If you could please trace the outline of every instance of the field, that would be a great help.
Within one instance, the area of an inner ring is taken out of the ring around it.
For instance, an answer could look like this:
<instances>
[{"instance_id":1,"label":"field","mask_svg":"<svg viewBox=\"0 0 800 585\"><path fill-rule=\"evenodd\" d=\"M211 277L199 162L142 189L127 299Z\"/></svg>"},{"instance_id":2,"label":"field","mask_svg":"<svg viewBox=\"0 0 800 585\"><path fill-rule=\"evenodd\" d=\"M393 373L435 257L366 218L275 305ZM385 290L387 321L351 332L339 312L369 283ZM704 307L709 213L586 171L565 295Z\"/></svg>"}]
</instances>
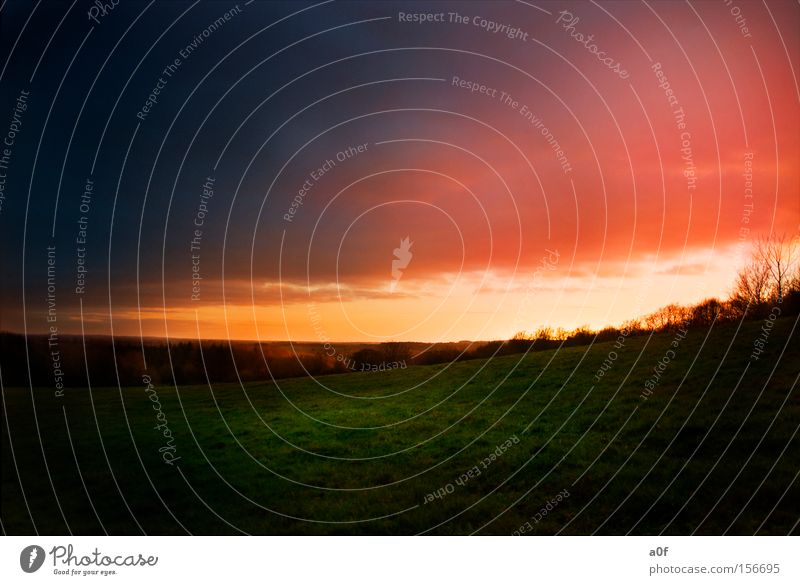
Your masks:
<instances>
[{"instance_id":1,"label":"field","mask_svg":"<svg viewBox=\"0 0 800 585\"><path fill-rule=\"evenodd\" d=\"M710 329L690 329L683 340L671 332L567 349L370 373L355 373L254 383L147 387L70 389L58 398L52 388L7 388L3 389L2 524L6 534L238 534L474 534L661 534L783 534L799 532L800 404L797 391L800 354L795 318L777 319L758 360L750 358L764 323L727 324ZM605 360L607 372L597 381L594 376ZM649 379L653 394L642 397Z\"/></svg>"}]
</instances>

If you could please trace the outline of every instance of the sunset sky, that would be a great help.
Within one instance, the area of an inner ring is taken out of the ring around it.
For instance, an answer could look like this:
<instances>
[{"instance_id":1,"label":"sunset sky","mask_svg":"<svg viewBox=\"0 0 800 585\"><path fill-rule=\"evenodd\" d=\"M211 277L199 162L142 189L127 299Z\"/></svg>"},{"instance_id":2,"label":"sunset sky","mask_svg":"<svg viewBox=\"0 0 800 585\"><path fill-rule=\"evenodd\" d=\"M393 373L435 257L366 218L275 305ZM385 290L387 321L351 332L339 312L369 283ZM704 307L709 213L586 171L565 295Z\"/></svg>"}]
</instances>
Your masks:
<instances>
[{"instance_id":1,"label":"sunset sky","mask_svg":"<svg viewBox=\"0 0 800 585\"><path fill-rule=\"evenodd\" d=\"M618 324L671 302L691 303L710 296L725 297L753 239L768 232L795 235L800 227L800 28L797 2L749 3L695 3L629 2L239 4L223 25L204 37L201 33L236 3L122 3L96 25L81 11L70 12L47 46L68 7L35 11L26 34L14 44L31 8L12 4L1 24L3 54L14 51L4 71L0 133L6 134L22 89L31 92L8 168L0 220L3 275L1 330L47 332L47 246L55 246L55 300L59 332L101 334L277 340L344 341L498 339L538 327ZM411 257L398 280L392 277L394 250L409 237ZM80 247L84 247L87 270L84 293L75 294ZM404 22L411 13L442 14L443 22ZM81 216L87 218L86 244L76 243ZM94 186L89 206L80 209L88 177ZM160 94L147 113L142 109L161 78ZM520 29L514 36L491 30L505 25ZM593 46L617 67L617 72L593 54Z\"/></svg>"}]
</instances>

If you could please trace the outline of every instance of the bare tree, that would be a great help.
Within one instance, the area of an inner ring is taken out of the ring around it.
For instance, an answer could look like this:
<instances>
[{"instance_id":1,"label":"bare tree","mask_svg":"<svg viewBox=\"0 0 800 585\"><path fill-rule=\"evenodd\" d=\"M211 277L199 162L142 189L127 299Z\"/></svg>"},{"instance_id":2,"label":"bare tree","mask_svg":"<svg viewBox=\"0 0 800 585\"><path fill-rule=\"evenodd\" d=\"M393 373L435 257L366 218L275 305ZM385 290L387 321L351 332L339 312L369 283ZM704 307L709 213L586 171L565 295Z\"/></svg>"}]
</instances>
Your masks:
<instances>
[{"instance_id":1,"label":"bare tree","mask_svg":"<svg viewBox=\"0 0 800 585\"><path fill-rule=\"evenodd\" d=\"M800 293L800 261L798 261L793 272L787 280L787 292Z\"/></svg>"},{"instance_id":2,"label":"bare tree","mask_svg":"<svg viewBox=\"0 0 800 585\"><path fill-rule=\"evenodd\" d=\"M691 307L691 320L694 325L709 326L715 323L723 314L723 305L717 298L709 298Z\"/></svg>"},{"instance_id":3,"label":"bare tree","mask_svg":"<svg viewBox=\"0 0 800 585\"><path fill-rule=\"evenodd\" d=\"M786 286L791 277L797 258L797 241L788 239L785 235L760 238L756 245L756 259L768 269L770 283L773 287L778 303L783 302Z\"/></svg>"},{"instance_id":4,"label":"bare tree","mask_svg":"<svg viewBox=\"0 0 800 585\"><path fill-rule=\"evenodd\" d=\"M770 273L767 265L756 256L750 263L740 270L736 278L732 295L732 300L738 306L745 308L749 305L757 307L766 302L770 292Z\"/></svg>"},{"instance_id":5,"label":"bare tree","mask_svg":"<svg viewBox=\"0 0 800 585\"><path fill-rule=\"evenodd\" d=\"M675 330L689 320L691 316L690 310L678 304L670 304L660 308L643 318L645 328L654 331L662 331Z\"/></svg>"}]
</instances>

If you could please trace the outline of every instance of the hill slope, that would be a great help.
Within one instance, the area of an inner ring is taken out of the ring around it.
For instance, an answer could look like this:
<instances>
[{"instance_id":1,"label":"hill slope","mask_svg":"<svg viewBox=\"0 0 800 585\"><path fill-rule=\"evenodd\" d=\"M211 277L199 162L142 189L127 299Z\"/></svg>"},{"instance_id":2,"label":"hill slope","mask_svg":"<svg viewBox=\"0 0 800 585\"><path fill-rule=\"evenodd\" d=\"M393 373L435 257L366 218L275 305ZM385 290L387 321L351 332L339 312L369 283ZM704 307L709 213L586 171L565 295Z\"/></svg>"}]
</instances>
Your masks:
<instances>
[{"instance_id":1,"label":"hill slope","mask_svg":"<svg viewBox=\"0 0 800 585\"><path fill-rule=\"evenodd\" d=\"M682 338L666 334L561 350L372 373L359 373L251 384L149 388L145 378L139 387L69 390L57 398L52 388L3 390L2 519L6 533L238 533L423 533L654 534L797 533L800 460L798 378L800 355L795 318L775 321L759 359L751 358L755 342L763 335L761 321L690 331Z\"/></svg>"}]
</instances>

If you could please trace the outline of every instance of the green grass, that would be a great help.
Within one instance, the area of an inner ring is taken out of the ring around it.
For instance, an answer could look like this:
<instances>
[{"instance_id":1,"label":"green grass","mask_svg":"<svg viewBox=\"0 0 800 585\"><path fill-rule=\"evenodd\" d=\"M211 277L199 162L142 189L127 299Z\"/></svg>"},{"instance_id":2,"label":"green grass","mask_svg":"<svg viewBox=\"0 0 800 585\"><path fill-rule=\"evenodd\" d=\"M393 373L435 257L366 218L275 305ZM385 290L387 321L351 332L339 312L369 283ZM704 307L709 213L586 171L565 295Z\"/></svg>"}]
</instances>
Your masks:
<instances>
[{"instance_id":1,"label":"green grass","mask_svg":"<svg viewBox=\"0 0 800 585\"><path fill-rule=\"evenodd\" d=\"M533 534L661 534L783 534L797 532L800 458L800 406L796 386L800 360L794 317L777 321L759 361L749 359L761 322L689 331L649 399L641 399L642 386L674 338L669 334L628 339L608 373L596 384L594 374L613 347L611 343L378 373L357 373L249 384L156 388L180 458L173 467L164 463L157 449L164 444L145 387L70 389L59 399L50 388L3 390L2 522L5 533L218 534L236 533L383 534L510 534L529 520ZM563 489L571 494L537 524L530 518ZM514 434L520 440L484 469L479 463ZM426 495L450 484L453 492L425 504ZM455 480L477 465L482 473L459 486Z\"/></svg>"}]
</instances>

